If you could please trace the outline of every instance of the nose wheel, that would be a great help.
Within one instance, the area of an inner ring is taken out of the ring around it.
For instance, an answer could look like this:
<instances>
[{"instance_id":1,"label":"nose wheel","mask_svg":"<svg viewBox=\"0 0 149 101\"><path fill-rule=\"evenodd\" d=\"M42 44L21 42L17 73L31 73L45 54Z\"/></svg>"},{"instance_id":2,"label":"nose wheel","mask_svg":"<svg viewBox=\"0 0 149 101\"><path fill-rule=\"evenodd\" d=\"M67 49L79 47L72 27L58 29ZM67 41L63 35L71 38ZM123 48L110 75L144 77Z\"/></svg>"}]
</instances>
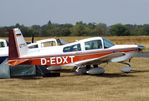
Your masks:
<instances>
[{"instance_id":1,"label":"nose wheel","mask_svg":"<svg viewBox=\"0 0 149 101\"><path fill-rule=\"evenodd\" d=\"M122 72L125 73L130 73L132 69L131 65L128 63L122 62L120 63L127 65L122 68L121 69Z\"/></svg>"}]
</instances>

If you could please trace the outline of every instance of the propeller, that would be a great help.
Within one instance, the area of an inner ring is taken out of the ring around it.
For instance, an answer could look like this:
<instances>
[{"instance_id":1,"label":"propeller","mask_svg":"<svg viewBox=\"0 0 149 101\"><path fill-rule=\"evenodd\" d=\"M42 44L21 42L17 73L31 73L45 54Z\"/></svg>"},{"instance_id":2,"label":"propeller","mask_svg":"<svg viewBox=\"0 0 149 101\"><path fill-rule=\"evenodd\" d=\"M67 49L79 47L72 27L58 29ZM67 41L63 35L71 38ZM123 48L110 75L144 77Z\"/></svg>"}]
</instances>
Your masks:
<instances>
[{"instance_id":1,"label":"propeller","mask_svg":"<svg viewBox=\"0 0 149 101\"><path fill-rule=\"evenodd\" d=\"M32 34L32 38L31 42L34 43L34 33Z\"/></svg>"}]
</instances>

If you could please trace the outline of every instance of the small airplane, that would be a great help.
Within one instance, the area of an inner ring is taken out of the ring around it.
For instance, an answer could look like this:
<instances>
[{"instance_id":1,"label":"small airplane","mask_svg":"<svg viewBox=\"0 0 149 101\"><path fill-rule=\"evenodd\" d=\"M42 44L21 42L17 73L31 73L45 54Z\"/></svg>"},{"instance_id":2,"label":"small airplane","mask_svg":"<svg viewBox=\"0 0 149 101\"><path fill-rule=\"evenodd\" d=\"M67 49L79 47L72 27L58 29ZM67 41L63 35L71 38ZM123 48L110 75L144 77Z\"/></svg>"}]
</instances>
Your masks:
<instances>
[{"instance_id":1,"label":"small airplane","mask_svg":"<svg viewBox=\"0 0 149 101\"><path fill-rule=\"evenodd\" d=\"M29 64L36 65L41 66L39 65L50 66L72 66L75 68L75 72L78 74L101 74L105 72L104 68L97 66L103 63L114 62L122 63L128 65L123 69L121 70L124 72L130 72L131 70L131 65L128 63L124 61L129 60L131 60L133 57L144 49L144 46L140 45L116 45L114 44L109 40L103 37L96 37L84 39L79 41L59 46L47 47L41 49L31 50L29 49L21 32L19 28L15 28L9 31L9 55L8 64L12 66L23 64Z\"/></svg>"}]
</instances>

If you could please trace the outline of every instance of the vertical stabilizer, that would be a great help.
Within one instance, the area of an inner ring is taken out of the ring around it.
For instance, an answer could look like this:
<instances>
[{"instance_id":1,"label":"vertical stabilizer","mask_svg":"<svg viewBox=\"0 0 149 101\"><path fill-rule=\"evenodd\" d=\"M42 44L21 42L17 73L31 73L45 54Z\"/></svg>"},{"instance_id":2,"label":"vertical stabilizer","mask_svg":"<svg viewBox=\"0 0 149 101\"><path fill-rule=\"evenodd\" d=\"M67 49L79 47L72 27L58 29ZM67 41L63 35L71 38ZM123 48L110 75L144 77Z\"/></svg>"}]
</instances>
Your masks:
<instances>
[{"instance_id":1,"label":"vertical stabilizer","mask_svg":"<svg viewBox=\"0 0 149 101\"><path fill-rule=\"evenodd\" d=\"M28 50L28 48L24 38L20 30L21 29L15 28L9 31L9 59L13 59L18 58L26 54Z\"/></svg>"}]
</instances>

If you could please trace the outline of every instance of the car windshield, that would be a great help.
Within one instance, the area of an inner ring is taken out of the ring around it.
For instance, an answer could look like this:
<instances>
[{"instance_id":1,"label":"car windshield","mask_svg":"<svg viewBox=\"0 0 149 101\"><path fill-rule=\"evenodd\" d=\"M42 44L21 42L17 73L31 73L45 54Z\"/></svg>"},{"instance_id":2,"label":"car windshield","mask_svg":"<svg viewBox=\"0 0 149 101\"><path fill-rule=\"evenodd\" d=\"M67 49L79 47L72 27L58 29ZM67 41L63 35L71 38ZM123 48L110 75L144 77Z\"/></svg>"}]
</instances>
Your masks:
<instances>
[{"instance_id":1,"label":"car windshield","mask_svg":"<svg viewBox=\"0 0 149 101\"><path fill-rule=\"evenodd\" d=\"M104 48L109 48L113 46L115 45L109 40L105 38L103 38Z\"/></svg>"}]
</instances>

